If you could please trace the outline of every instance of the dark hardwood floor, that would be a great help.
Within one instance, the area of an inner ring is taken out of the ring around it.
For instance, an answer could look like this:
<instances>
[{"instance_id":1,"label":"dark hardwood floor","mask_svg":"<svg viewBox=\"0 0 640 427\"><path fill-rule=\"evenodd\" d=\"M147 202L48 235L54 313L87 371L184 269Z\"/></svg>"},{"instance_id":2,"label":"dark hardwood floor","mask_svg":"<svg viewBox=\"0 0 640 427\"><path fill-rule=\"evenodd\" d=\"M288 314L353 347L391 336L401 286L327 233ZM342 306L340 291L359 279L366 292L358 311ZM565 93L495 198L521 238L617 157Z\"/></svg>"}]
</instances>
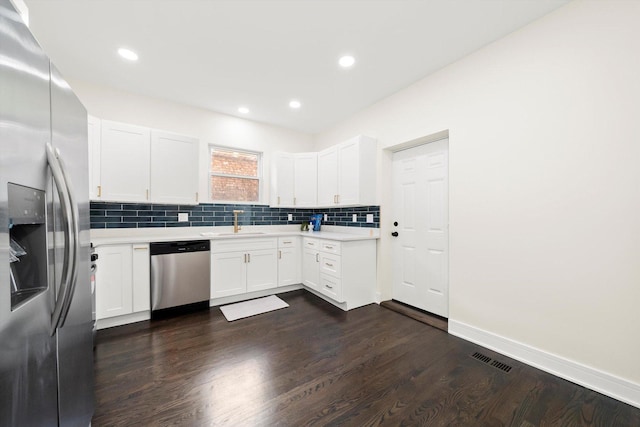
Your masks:
<instances>
[{"instance_id":1,"label":"dark hardwood floor","mask_svg":"<svg viewBox=\"0 0 640 427\"><path fill-rule=\"evenodd\" d=\"M372 304L346 313L303 290L279 295L290 304L288 308L228 323L217 308L174 318L141 323L99 331L95 355L96 375L96 411L92 426L194 426L217 425L244 426L295 426L318 425L371 426L378 425L401 426L640 426L640 410L532 368L387 309ZM470 356L476 352L512 367L508 373Z\"/></svg>"}]
</instances>

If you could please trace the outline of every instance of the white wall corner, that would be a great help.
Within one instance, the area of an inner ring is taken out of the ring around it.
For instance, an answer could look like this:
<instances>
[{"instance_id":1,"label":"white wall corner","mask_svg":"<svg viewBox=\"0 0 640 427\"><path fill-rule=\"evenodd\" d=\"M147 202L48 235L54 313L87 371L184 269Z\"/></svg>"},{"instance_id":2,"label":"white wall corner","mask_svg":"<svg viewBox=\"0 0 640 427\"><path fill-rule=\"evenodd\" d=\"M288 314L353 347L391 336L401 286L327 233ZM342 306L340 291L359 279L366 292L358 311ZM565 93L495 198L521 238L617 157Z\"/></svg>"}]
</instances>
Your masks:
<instances>
[{"instance_id":1,"label":"white wall corner","mask_svg":"<svg viewBox=\"0 0 640 427\"><path fill-rule=\"evenodd\" d=\"M635 407L640 408L640 385L618 377L527 345L475 327L464 323L449 319L448 328L450 334L482 346L577 384L598 392Z\"/></svg>"}]
</instances>

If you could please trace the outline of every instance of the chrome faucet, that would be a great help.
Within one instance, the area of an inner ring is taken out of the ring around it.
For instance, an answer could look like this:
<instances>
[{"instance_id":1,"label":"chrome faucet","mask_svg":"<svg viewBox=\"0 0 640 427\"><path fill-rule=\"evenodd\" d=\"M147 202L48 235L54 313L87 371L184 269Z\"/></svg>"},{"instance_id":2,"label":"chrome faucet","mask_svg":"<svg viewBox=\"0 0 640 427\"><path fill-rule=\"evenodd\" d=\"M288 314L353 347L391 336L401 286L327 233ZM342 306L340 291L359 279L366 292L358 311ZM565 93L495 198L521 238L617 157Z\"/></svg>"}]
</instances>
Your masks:
<instances>
[{"instance_id":1,"label":"chrome faucet","mask_svg":"<svg viewBox=\"0 0 640 427\"><path fill-rule=\"evenodd\" d=\"M241 226L238 225L238 214L241 214L245 212L242 210L233 210L234 218L234 233L238 233L239 230L241 230Z\"/></svg>"}]
</instances>

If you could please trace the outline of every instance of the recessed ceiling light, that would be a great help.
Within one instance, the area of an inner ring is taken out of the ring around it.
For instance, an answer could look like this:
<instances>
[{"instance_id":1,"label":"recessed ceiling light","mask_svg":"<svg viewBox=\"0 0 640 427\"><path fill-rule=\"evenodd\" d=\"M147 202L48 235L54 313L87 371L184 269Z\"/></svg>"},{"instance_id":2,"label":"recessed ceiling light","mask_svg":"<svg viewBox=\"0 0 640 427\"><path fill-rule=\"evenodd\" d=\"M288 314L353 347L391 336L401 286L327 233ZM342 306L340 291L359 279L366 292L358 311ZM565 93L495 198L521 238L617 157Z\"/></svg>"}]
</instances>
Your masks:
<instances>
[{"instance_id":1,"label":"recessed ceiling light","mask_svg":"<svg viewBox=\"0 0 640 427\"><path fill-rule=\"evenodd\" d=\"M246 107L239 107L238 110L239 113L243 114L247 114L251 111Z\"/></svg>"},{"instance_id":2,"label":"recessed ceiling light","mask_svg":"<svg viewBox=\"0 0 640 427\"><path fill-rule=\"evenodd\" d=\"M302 106L301 105L300 101L296 100L291 100L289 103L290 108L294 109L298 109Z\"/></svg>"},{"instance_id":3,"label":"recessed ceiling light","mask_svg":"<svg viewBox=\"0 0 640 427\"><path fill-rule=\"evenodd\" d=\"M118 54L125 59L126 59L130 61L138 61L138 54L129 49L125 48L121 48L119 49L118 50Z\"/></svg>"},{"instance_id":4,"label":"recessed ceiling light","mask_svg":"<svg viewBox=\"0 0 640 427\"><path fill-rule=\"evenodd\" d=\"M339 65L344 68L349 68L355 64L355 59L354 57L349 55L344 55L346 56L342 56L339 60Z\"/></svg>"}]
</instances>

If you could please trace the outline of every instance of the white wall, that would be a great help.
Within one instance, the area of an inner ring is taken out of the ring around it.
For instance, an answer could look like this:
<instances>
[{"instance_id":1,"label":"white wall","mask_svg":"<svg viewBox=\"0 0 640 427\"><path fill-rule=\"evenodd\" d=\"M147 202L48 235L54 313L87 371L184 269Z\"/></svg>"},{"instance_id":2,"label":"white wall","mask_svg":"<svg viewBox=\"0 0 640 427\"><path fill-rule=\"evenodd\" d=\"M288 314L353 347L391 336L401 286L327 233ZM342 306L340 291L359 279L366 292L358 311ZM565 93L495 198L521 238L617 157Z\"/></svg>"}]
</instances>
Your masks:
<instances>
[{"instance_id":1,"label":"white wall","mask_svg":"<svg viewBox=\"0 0 640 427\"><path fill-rule=\"evenodd\" d=\"M498 41L360 113L315 138L317 150L361 133L378 138L380 149L443 131L450 131L450 321L533 348L538 355L547 354L615 380L620 377L631 388L623 399L640 406L640 133L640 1L575 1L534 23ZM390 297L389 212L391 208L388 181L390 154L380 151L381 172L378 177L382 218L378 286L384 297Z\"/></svg>"},{"instance_id":2,"label":"white wall","mask_svg":"<svg viewBox=\"0 0 640 427\"><path fill-rule=\"evenodd\" d=\"M263 170L262 203L269 204L269 175L271 154L275 151L297 152L312 151L313 140L310 135L192 107L163 100L141 96L71 79L69 83L90 114L99 118L149 127L192 136L200 139L200 156L199 173L200 179L199 194L208 194L208 172L209 168L208 145L213 144L263 152Z\"/></svg>"}]
</instances>

